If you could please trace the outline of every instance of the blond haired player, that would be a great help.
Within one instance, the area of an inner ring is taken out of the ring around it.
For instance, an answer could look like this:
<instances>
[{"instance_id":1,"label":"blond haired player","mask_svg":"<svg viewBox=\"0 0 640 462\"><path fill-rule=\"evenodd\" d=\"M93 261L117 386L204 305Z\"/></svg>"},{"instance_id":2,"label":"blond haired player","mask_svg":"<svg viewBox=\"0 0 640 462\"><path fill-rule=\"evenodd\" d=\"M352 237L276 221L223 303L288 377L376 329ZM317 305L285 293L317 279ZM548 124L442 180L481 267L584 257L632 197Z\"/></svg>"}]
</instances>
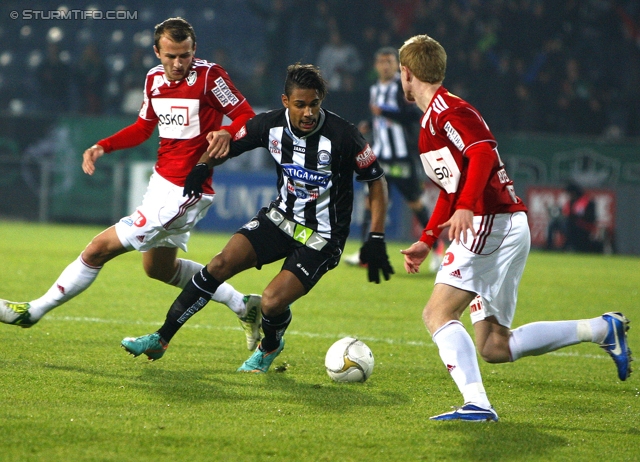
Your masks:
<instances>
[{"instance_id":1,"label":"blond haired player","mask_svg":"<svg viewBox=\"0 0 640 462\"><path fill-rule=\"evenodd\" d=\"M419 240L403 251L406 272L416 274L442 230L448 228L448 238L452 240L436 278L433 292L423 311L423 320L438 348L440 356L463 397L463 407L430 418L436 420L497 421L498 415L491 405L484 388L472 339L460 322L460 316L470 304L477 349L484 360L491 363L511 362L525 356L539 355L584 341L597 343L610 354L616 364L619 380L629 377L631 356L627 343L628 318L617 311L590 319L569 321L531 323L512 330L518 287L531 246L526 207L517 196L498 153L495 139L478 111L465 101L450 93L442 86L446 68L446 52L437 41L426 35L417 35L406 41L399 53L402 85L405 95L423 111L419 144L420 156L426 173L441 190L432 215Z\"/></svg>"}]
</instances>

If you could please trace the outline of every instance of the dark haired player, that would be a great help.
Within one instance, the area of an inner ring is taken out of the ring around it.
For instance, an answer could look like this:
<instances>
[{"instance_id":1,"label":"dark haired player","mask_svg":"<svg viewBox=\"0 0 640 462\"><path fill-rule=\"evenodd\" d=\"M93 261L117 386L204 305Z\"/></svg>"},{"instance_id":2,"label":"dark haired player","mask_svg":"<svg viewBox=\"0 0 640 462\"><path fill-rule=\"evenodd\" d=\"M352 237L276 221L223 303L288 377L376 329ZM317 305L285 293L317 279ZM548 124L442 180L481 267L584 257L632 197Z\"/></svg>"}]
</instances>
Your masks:
<instances>
[{"instance_id":1,"label":"dark haired player","mask_svg":"<svg viewBox=\"0 0 640 462\"><path fill-rule=\"evenodd\" d=\"M228 151L220 150L204 156L188 177L184 190L189 196L198 197L202 190L202 183L209 175L210 166L228 157L234 157L257 147L266 147L276 163L278 196L235 234L220 253L192 279L171 306L164 324L157 332L137 338L125 338L121 345L135 356L145 353L149 358L159 359L178 329L208 302L224 281L244 270L285 259L281 270L263 291L261 305L264 337L255 352L238 370L249 372L265 373L284 347L284 334L292 319L290 305L311 290L323 275L338 264L348 235L353 205L353 176L369 185L372 215L371 232L361 251L362 259L368 263L370 281L380 283L380 270L387 281L393 272L387 256L383 233L387 202L387 187L383 172L373 152L354 125L321 107L326 91L326 84L317 68L311 65L294 64L288 67L282 100L284 108L257 115L238 131Z\"/></svg>"}]
</instances>

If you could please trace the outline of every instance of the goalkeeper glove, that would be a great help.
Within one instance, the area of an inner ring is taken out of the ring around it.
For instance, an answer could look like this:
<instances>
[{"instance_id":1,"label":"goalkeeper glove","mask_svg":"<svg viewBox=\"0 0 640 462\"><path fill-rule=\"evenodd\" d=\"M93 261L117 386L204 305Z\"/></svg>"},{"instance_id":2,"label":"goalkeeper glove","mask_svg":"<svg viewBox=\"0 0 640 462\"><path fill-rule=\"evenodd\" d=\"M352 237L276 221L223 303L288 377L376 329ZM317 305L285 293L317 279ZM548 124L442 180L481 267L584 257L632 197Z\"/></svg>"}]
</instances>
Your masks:
<instances>
[{"instance_id":1,"label":"goalkeeper glove","mask_svg":"<svg viewBox=\"0 0 640 462\"><path fill-rule=\"evenodd\" d=\"M389 280L394 271L389 261L386 249L386 245L384 239L384 234L371 232L367 240L360 249L360 261L368 266L368 278L370 282L380 283L380 278L379 273L381 270L385 280Z\"/></svg>"},{"instance_id":2,"label":"goalkeeper glove","mask_svg":"<svg viewBox=\"0 0 640 462\"><path fill-rule=\"evenodd\" d=\"M207 164L203 163L198 163L193 168L186 178L182 196L187 196L190 198L194 197L199 198L203 191L203 184L211 174L210 170Z\"/></svg>"}]
</instances>

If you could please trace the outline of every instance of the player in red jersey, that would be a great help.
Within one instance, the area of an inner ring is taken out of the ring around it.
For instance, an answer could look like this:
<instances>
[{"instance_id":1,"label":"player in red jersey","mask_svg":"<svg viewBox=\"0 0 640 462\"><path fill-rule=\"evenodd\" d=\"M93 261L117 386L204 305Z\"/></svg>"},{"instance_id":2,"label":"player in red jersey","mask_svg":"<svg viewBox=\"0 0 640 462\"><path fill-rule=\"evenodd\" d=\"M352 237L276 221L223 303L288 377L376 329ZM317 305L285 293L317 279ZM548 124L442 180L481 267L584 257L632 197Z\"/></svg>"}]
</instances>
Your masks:
<instances>
[{"instance_id":1,"label":"player in red jersey","mask_svg":"<svg viewBox=\"0 0 640 462\"><path fill-rule=\"evenodd\" d=\"M86 174L93 175L98 159L106 153L139 145L148 139L157 125L160 138L157 161L143 202L132 215L124 218L95 237L75 261L68 266L45 295L28 303L0 301L0 321L29 328L49 311L73 298L91 285L104 265L117 256L133 250L142 252L143 267L149 277L182 288L203 265L177 257L178 247L186 251L190 231L206 213L213 200L212 178L208 178L204 186L204 194L198 198L183 197L184 179L207 149L228 150L230 139L255 113L245 98L235 87L225 70L219 65L195 58L196 36L190 24L182 18L170 18L156 26L154 51L161 64L151 69L146 76L143 104L136 122L111 136L99 141L84 152L82 167ZM242 324L248 334L248 348L254 349L259 337L255 315L260 313L258 296L243 296L227 283L222 291L216 292L216 301L225 303L242 318L246 318L248 309L251 323ZM229 126L220 127L224 114L233 121Z\"/></svg>"},{"instance_id":2,"label":"player in red jersey","mask_svg":"<svg viewBox=\"0 0 640 462\"><path fill-rule=\"evenodd\" d=\"M530 237L525 204L517 196L498 153L496 141L479 112L465 101L447 91L442 85L446 68L446 52L439 43L427 35L417 35L406 41L400 49L401 79L405 96L423 111L419 143L420 156L426 173L441 190L432 215L419 240L403 251L407 273L416 273L442 230L449 227L448 238L452 240L436 278L433 292L423 311L423 320L439 350L440 356L464 398L464 405L459 409L432 417L433 420L498 421L498 416L488 400L482 381L473 341L461 323L460 317L469 304L478 352L486 362L495 363L514 361L525 356L538 355L584 341L598 343L614 360L621 381L629 377L631 356L627 342L628 319L620 312L611 312L595 318L582 320L532 323L510 330L516 306L518 288L530 247Z\"/></svg>"}]
</instances>

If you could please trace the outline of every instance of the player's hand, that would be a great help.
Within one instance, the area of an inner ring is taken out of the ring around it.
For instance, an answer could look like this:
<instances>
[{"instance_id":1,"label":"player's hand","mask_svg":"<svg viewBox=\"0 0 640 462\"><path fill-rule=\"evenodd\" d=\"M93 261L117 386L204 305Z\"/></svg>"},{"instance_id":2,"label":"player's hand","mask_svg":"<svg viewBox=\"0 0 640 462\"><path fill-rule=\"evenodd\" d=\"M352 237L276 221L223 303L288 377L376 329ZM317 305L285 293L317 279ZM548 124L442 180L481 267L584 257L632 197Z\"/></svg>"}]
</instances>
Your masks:
<instances>
[{"instance_id":1,"label":"player's hand","mask_svg":"<svg viewBox=\"0 0 640 462\"><path fill-rule=\"evenodd\" d=\"M404 266L407 273L414 274L419 272L419 268L426 258L431 249L424 241L418 241L414 243L407 249L399 251L404 255Z\"/></svg>"},{"instance_id":2,"label":"player's hand","mask_svg":"<svg viewBox=\"0 0 640 462\"><path fill-rule=\"evenodd\" d=\"M226 158L229 152L230 148L231 134L226 130L220 130L218 131L209 132L206 138L209 143L209 145L206 152L210 158L217 159Z\"/></svg>"},{"instance_id":3,"label":"player's hand","mask_svg":"<svg viewBox=\"0 0 640 462\"><path fill-rule=\"evenodd\" d=\"M440 229L449 227L449 231L448 236L450 241L455 241L458 245L461 241L465 245L469 231L473 238L475 238L477 234L473 226L473 211L464 209L457 209L448 221L438 226Z\"/></svg>"},{"instance_id":4,"label":"player's hand","mask_svg":"<svg viewBox=\"0 0 640 462\"><path fill-rule=\"evenodd\" d=\"M95 171L95 163L99 157L101 157L105 152L102 146L95 144L83 152L83 159L82 168L85 174L92 175Z\"/></svg>"},{"instance_id":5,"label":"player's hand","mask_svg":"<svg viewBox=\"0 0 640 462\"><path fill-rule=\"evenodd\" d=\"M187 196L190 198L194 197L199 198L203 191L203 184L211 174L211 172L207 164L203 163L197 163L192 169L186 178L182 196Z\"/></svg>"},{"instance_id":6,"label":"player's hand","mask_svg":"<svg viewBox=\"0 0 640 462\"><path fill-rule=\"evenodd\" d=\"M389 280L394 271L389 261L386 249L386 245L384 239L384 234L380 233L369 233L369 237L360 250L360 261L368 266L368 278L370 282L380 283L380 277L379 273L381 270L385 280Z\"/></svg>"}]
</instances>

